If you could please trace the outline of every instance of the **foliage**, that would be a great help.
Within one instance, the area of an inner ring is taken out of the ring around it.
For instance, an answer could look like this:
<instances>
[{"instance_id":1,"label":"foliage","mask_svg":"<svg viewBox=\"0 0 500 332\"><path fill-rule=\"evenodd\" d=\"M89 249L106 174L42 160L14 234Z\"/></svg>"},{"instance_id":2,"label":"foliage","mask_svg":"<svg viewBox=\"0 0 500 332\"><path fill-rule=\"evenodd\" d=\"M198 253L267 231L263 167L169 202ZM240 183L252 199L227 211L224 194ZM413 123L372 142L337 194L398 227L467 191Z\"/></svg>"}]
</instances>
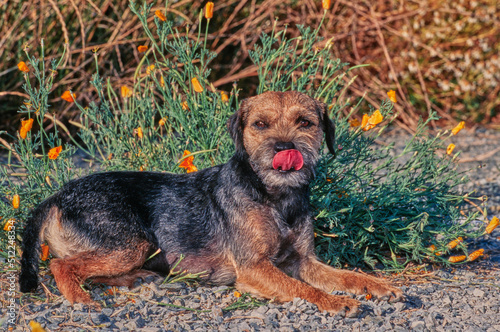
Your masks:
<instances>
[{"instance_id":1,"label":"foliage","mask_svg":"<svg viewBox=\"0 0 500 332\"><path fill-rule=\"evenodd\" d=\"M328 154L323 155L318 167L318 175L311 187L319 257L333 265L367 265L373 267L377 261L387 268L400 269L412 262L435 261L449 264L445 257L451 250L444 244L458 237L475 238L484 233L484 227L475 227L471 222L479 217L477 213L460 214L466 195L457 192L457 185L466 180L454 168L454 158L442 153L449 131L430 138L426 130L429 121L437 118L432 114L428 120L419 124L417 133L407 144L403 152L396 154L393 146L381 147L374 142L396 116L392 113L393 103L387 100L382 102L379 112L372 109L370 113L382 115L386 123L354 126L350 119L360 106L361 100L355 105L341 97L352 82L344 79L355 67L349 68L331 55L332 43L319 37L320 25L315 29L299 27L300 36L288 38L285 30L274 27L270 34L262 33L260 43L249 53L258 68L259 92L295 90L303 92L326 103L337 125L338 156L335 160ZM206 48L207 33L202 35L202 23L206 21L205 32L210 21L199 19L197 38L193 40L176 28L171 20L163 21L153 14L152 6L146 4L139 6L132 2L130 8L142 24L151 46L143 53L135 72L132 87L115 86L100 76L99 53L94 51L96 69L91 81L98 99L83 106L78 100L74 103L81 113L80 119L70 123L79 128L79 140L73 139L72 144L63 144L61 134L70 131L55 119L48 101L59 64L52 60L49 71L45 69L44 44L41 45L41 61L27 54L32 71L24 73L25 83L24 88L29 97L20 109L25 117L34 119L38 125L29 131L26 138L10 134L15 144L11 147L7 163L1 165L0 210L2 224L14 218L18 237L23 224L33 207L69 180L92 170L141 170L186 172L180 165L186 158L198 168L208 167L227 161L235 149L226 131L226 119L237 108L239 89L235 83L230 93L219 91L209 82L211 64L215 55ZM48 150L63 145L62 152L55 158L49 158ZM72 160L81 161L81 152L91 168L76 167ZM15 209L11 203L15 194L20 196L20 207ZM466 241L453 248L467 253ZM1 247L5 248L9 238L3 233ZM53 119L49 126L44 123L45 118ZM154 19L154 27L148 25L148 20Z\"/></svg>"}]
</instances>

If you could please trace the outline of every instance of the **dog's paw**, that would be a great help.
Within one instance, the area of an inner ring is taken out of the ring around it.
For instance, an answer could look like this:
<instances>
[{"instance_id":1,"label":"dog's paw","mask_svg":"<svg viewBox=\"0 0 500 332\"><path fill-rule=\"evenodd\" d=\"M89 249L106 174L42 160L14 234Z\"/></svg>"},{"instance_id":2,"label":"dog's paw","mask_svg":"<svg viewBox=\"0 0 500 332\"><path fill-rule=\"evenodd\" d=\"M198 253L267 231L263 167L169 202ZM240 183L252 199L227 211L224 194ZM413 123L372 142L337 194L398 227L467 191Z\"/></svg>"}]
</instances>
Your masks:
<instances>
[{"instance_id":1,"label":"dog's paw","mask_svg":"<svg viewBox=\"0 0 500 332\"><path fill-rule=\"evenodd\" d=\"M403 299L403 292L399 289L392 286L383 280L373 277L369 276L365 276L366 279L362 280L362 285L360 293L370 294L382 300L386 300L389 302L395 302L399 301Z\"/></svg>"},{"instance_id":2,"label":"dog's paw","mask_svg":"<svg viewBox=\"0 0 500 332\"><path fill-rule=\"evenodd\" d=\"M339 314L346 317L354 317L357 315L360 303L360 302L347 296L328 295L321 299L317 304L319 311L326 311L333 315Z\"/></svg>"}]
</instances>

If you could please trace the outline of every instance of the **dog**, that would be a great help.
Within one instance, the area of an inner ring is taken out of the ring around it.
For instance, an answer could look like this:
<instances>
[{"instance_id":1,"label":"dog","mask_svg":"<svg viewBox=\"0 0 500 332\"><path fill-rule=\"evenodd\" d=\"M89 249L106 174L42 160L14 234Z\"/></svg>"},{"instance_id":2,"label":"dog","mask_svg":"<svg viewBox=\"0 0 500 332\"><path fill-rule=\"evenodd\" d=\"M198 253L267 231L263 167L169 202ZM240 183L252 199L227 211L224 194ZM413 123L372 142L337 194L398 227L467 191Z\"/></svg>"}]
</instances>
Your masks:
<instances>
[{"instance_id":1,"label":"dog","mask_svg":"<svg viewBox=\"0 0 500 332\"><path fill-rule=\"evenodd\" d=\"M373 276L333 268L319 261L314 254L313 220L310 215L309 184L315 175L315 166L319 158L323 137L330 152L334 154L335 128L329 117L326 105L299 92L268 92L242 101L238 110L228 119L228 128L235 145L235 154L227 163L192 173L178 175L152 172L106 172L93 174L67 183L61 190L41 203L27 222L22 247L20 286L22 293L35 290L38 284L38 265L41 241L46 241L54 258L50 261L50 268L60 292L70 301L96 305L80 285L87 279L110 285L131 286L135 280L153 274L166 275L174 264L183 256L177 268L194 273L205 272L204 280L212 284L233 285L241 292L248 292L256 296L283 302L299 297L317 305L318 310L353 315L361 303L350 297L329 294L333 289L358 294L369 293L376 297L398 300L402 298L402 291Z\"/></svg>"}]
</instances>

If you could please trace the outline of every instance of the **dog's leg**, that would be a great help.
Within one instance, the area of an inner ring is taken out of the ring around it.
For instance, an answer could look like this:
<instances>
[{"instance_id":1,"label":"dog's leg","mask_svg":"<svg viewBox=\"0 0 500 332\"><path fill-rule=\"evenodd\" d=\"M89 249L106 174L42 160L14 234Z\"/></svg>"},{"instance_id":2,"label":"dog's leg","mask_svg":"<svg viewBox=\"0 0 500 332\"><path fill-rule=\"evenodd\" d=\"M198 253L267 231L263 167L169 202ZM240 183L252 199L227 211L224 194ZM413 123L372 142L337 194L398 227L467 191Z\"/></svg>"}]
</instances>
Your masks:
<instances>
[{"instance_id":1,"label":"dog's leg","mask_svg":"<svg viewBox=\"0 0 500 332\"><path fill-rule=\"evenodd\" d=\"M312 303L316 304L321 311L325 310L333 314L343 311L348 315L352 315L356 313L359 302L346 296L338 296L330 295L301 281L288 276L269 261L260 261L262 262L246 266L237 268L237 273L236 288L243 292L248 292L258 296L270 299L275 299L280 302L290 301L297 297L304 299Z\"/></svg>"},{"instance_id":2,"label":"dog's leg","mask_svg":"<svg viewBox=\"0 0 500 332\"><path fill-rule=\"evenodd\" d=\"M50 264L50 268L54 276L57 285L62 294L72 303L79 302L96 305L91 299L89 295L79 286L87 279L93 277L111 277L129 274L132 271L141 267L146 259L151 246L150 244L144 241L136 244L135 246L129 245L125 248L117 250L98 250L80 253L70 257L53 259Z\"/></svg>"},{"instance_id":3,"label":"dog's leg","mask_svg":"<svg viewBox=\"0 0 500 332\"><path fill-rule=\"evenodd\" d=\"M112 277L93 277L89 279L94 283L100 283L105 284L109 286L125 286L129 288L133 287L135 281L140 278L142 279L147 277L154 276L158 276L158 274L154 272L141 269L138 269L126 274L118 276Z\"/></svg>"},{"instance_id":4,"label":"dog's leg","mask_svg":"<svg viewBox=\"0 0 500 332\"><path fill-rule=\"evenodd\" d=\"M391 286L379 278L350 271L335 269L317 260L316 257L306 257L301 263L299 274L300 278L309 284L326 292L330 292L334 290L343 291L359 295L368 293L379 298L386 298L391 301L396 301L401 299L403 295L401 290Z\"/></svg>"}]
</instances>

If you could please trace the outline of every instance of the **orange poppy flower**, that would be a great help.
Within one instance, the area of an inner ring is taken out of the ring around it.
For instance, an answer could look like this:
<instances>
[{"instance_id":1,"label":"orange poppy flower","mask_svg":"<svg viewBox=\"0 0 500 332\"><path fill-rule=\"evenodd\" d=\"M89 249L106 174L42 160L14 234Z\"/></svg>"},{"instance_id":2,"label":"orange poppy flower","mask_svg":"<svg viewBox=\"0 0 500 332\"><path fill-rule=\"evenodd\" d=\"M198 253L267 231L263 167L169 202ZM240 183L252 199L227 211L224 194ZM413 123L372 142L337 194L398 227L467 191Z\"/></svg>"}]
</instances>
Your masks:
<instances>
[{"instance_id":1,"label":"orange poppy flower","mask_svg":"<svg viewBox=\"0 0 500 332\"><path fill-rule=\"evenodd\" d=\"M380 111L376 110L371 116L364 114L363 117L361 126L363 131L367 131L374 128L377 125L383 121L383 117Z\"/></svg>"},{"instance_id":2,"label":"orange poppy flower","mask_svg":"<svg viewBox=\"0 0 500 332\"><path fill-rule=\"evenodd\" d=\"M361 125L360 121L358 120L360 119L354 118L350 120L349 119L350 127L357 127Z\"/></svg>"},{"instance_id":3,"label":"orange poppy flower","mask_svg":"<svg viewBox=\"0 0 500 332\"><path fill-rule=\"evenodd\" d=\"M194 77L191 81L191 82L193 86L194 91L198 92L199 93L203 92L203 88L200 83L196 77Z\"/></svg>"},{"instance_id":4,"label":"orange poppy flower","mask_svg":"<svg viewBox=\"0 0 500 332\"><path fill-rule=\"evenodd\" d=\"M453 151L455 147L456 146L452 143L448 145L447 150L446 150L448 155L452 154Z\"/></svg>"},{"instance_id":5,"label":"orange poppy flower","mask_svg":"<svg viewBox=\"0 0 500 332\"><path fill-rule=\"evenodd\" d=\"M25 73L27 73L31 70L29 68L24 61L20 61L22 62L19 62L17 66L19 70Z\"/></svg>"},{"instance_id":6,"label":"orange poppy flower","mask_svg":"<svg viewBox=\"0 0 500 332\"><path fill-rule=\"evenodd\" d=\"M183 101L181 105L183 110L189 110L189 107L187 101Z\"/></svg>"},{"instance_id":7,"label":"orange poppy flower","mask_svg":"<svg viewBox=\"0 0 500 332\"><path fill-rule=\"evenodd\" d=\"M392 103L396 103L397 102L396 93L394 90L391 90L387 92L387 94Z\"/></svg>"},{"instance_id":8,"label":"orange poppy flower","mask_svg":"<svg viewBox=\"0 0 500 332\"><path fill-rule=\"evenodd\" d=\"M453 249L464 240L463 239L462 237L458 237L457 239L450 242L449 242L447 246L449 250Z\"/></svg>"},{"instance_id":9,"label":"orange poppy flower","mask_svg":"<svg viewBox=\"0 0 500 332\"><path fill-rule=\"evenodd\" d=\"M488 225L485 230L486 233L491 234L496 227L499 226L500 223L499 218L496 217L496 216L492 218L492 219Z\"/></svg>"},{"instance_id":10,"label":"orange poppy flower","mask_svg":"<svg viewBox=\"0 0 500 332\"><path fill-rule=\"evenodd\" d=\"M32 129L33 119L29 119L27 120L22 120L21 127L20 131L19 132L21 138L24 139L27 137L27 133Z\"/></svg>"},{"instance_id":11,"label":"orange poppy flower","mask_svg":"<svg viewBox=\"0 0 500 332\"><path fill-rule=\"evenodd\" d=\"M62 99L68 102L74 102L76 98L76 94L74 93L72 93L68 90L61 95L61 97Z\"/></svg>"},{"instance_id":12,"label":"orange poppy flower","mask_svg":"<svg viewBox=\"0 0 500 332\"><path fill-rule=\"evenodd\" d=\"M465 122L463 121L461 121L456 127L452 129L452 134L455 135L463 129L465 128Z\"/></svg>"},{"instance_id":13,"label":"orange poppy flower","mask_svg":"<svg viewBox=\"0 0 500 332\"><path fill-rule=\"evenodd\" d=\"M132 93L131 89L124 85L122 86L121 87L121 96L124 98L129 98L132 94Z\"/></svg>"},{"instance_id":14,"label":"orange poppy flower","mask_svg":"<svg viewBox=\"0 0 500 332\"><path fill-rule=\"evenodd\" d=\"M211 19L213 16L214 3L212 2L207 2L206 6L205 7L205 18L207 19Z\"/></svg>"},{"instance_id":15,"label":"orange poppy flower","mask_svg":"<svg viewBox=\"0 0 500 332\"><path fill-rule=\"evenodd\" d=\"M135 129L135 134L137 134L137 135L141 140L143 137L143 131L141 127L139 127Z\"/></svg>"},{"instance_id":16,"label":"orange poppy flower","mask_svg":"<svg viewBox=\"0 0 500 332\"><path fill-rule=\"evenodd\" d=\"M242 296L242 294L240 292L236 291L233 293L234 296L238 298Z\"/></svg>"},{"instance_id":17,"label":"orange poppy flower","mask_svg":"<svg viewBox=\"0 0 500 332\"><path fill-rule=\"evenodd\" d=\"M164 14L161 10L156 10L155 13L156 17L162 21L166 21L166 18Z\"/></svg>"},{"instance_id":18,"label":"orange poppy flower","mask_svg":"<svg viewBox=\"0 0 500 332\"><path fill-rule=\"evenodd\" d=\"M221 91L221 101L224 102L228 102L229 100L229 98L227 94L223 91Z\"/></svg>"},{"instance_id":19,"label":"orange poppy flower","mask_svg":"<svg viewBox=\"0 0 500 332\"><path fill-rule=\"evenodd\" d=\"M155 65L151 65L147 67L146 71L147 75L149 75L154 71L155 67Z\"/></svg>"},{"instance_id":20,"label":"orange poppy flower","mask_svg":"<svg viewBox=\"0 0 500 332\"><path fill-rule=\"evenodd\" d=\"M166 118L163 118L159 120L159 124L160 126L164 126L166 122Z\"/></svg>"},{"instance_id":21,"label":"orange poppy flower","mask_svg":"<svg viewBox=\"0 0 500 332\"><path fill-rule=\"evenodd\" d=\"M54 160L58 158L58 156L62 150L62 146L57 146L59 147L55 147L49 150L48 155L49 159L50 159Z\"/></svg>"},{"instance_id":22,"label":"orange poppy flower","mask_svg":"<svg viewBox=\"0 0 500 332\"><path fill-rule=\"evenodd\" d=\"M484 255L484 249L480 249L475 251L468 256L468 261L473 261L479 257Z\"/></svg>"},{"instance_id":23,"label":"orange poppy flower","mask_svg":"<svg viewBox=\"0 0 500 332\"><path fill-rule=\"evenodd\" d=\"M467 257L465 255L461 255L459 256L450 256L448 259L449 262L454 263L460 262L465 260Z\"/></svg>"},{"instance_id":24,"label":"orange poppy flower","mask_svg":"<svg viewBox=\"0 0 500 332\"><path fill-rule=\"evenodd\" d=\"M191 152L187 150L185 150L183 154L183 157L184 159L182 161L179 165L180 168L182 168L186 169L187 173L195 172L198 170L196 166L193 165L194 156L192 156L185 158L187 155L191 154Z\"/></svg>"},{"instance_id":25,"label":"orange poppy flower","mask_svg":"<svg viewBox=\"0 0 500 332\"><path fill-rule=\"evenodd\" d=\"M18 194L15 194L12 198L12 207L15 209L19 209L19 204L21 201L21 199Z\"/></svg>"},{"instance_id":26,"label":"orange poppy flower","mask_svg":"<svg viewBox=\"0 0 500 332\"><path fill-rule=\"evenodd\" d=\"M322 5L323 9L327 10L330 9L331 4L331 0L322 0Z\"/></svg>"},{"instance_id":27,"label":"orange poppy flower","mask_svg":"<svg viewBox=\"0 0 500 332\"><path fill-rule=\"evenodd\" d=\"M13 219L9 219L5 224L3 230L5 231L9 231L11 230L13 225L14 225L15 220Z\"/></svg>"},{"instance_id":28,"label":"orange poppy flower","mask_svg":"<svg viewBox=\"0 0 500 332\"><path fill-rule=\"evenodd\" d=\"M41 246L41 259L42 261L46 261L48 259L49 253L49 246L44 243L42 243Z\"/></svg>"},{"instance_id":29,"label":"orange poppy flower","mask_svg":"<svg viewBox=\"0 0 500 332\"><path fill-rule=\"evenodd\" d=\"M40 323L34 321L30 321L29 323L30 329L31 327L31 332L46 332L46 330L42 327Z\"/></svg>"},{"instance_id":30,"label":"orange poppy flower","mask_svg":"<svg viewBox=\"0 0 500 332\"><path fill-rule=\"evenodd\" d=\"M139 45L141 46L137 46L139 47L137 48L140 53L146 52L148 50L148 46L144 45Z\"/></svg>"}]
</instances>

